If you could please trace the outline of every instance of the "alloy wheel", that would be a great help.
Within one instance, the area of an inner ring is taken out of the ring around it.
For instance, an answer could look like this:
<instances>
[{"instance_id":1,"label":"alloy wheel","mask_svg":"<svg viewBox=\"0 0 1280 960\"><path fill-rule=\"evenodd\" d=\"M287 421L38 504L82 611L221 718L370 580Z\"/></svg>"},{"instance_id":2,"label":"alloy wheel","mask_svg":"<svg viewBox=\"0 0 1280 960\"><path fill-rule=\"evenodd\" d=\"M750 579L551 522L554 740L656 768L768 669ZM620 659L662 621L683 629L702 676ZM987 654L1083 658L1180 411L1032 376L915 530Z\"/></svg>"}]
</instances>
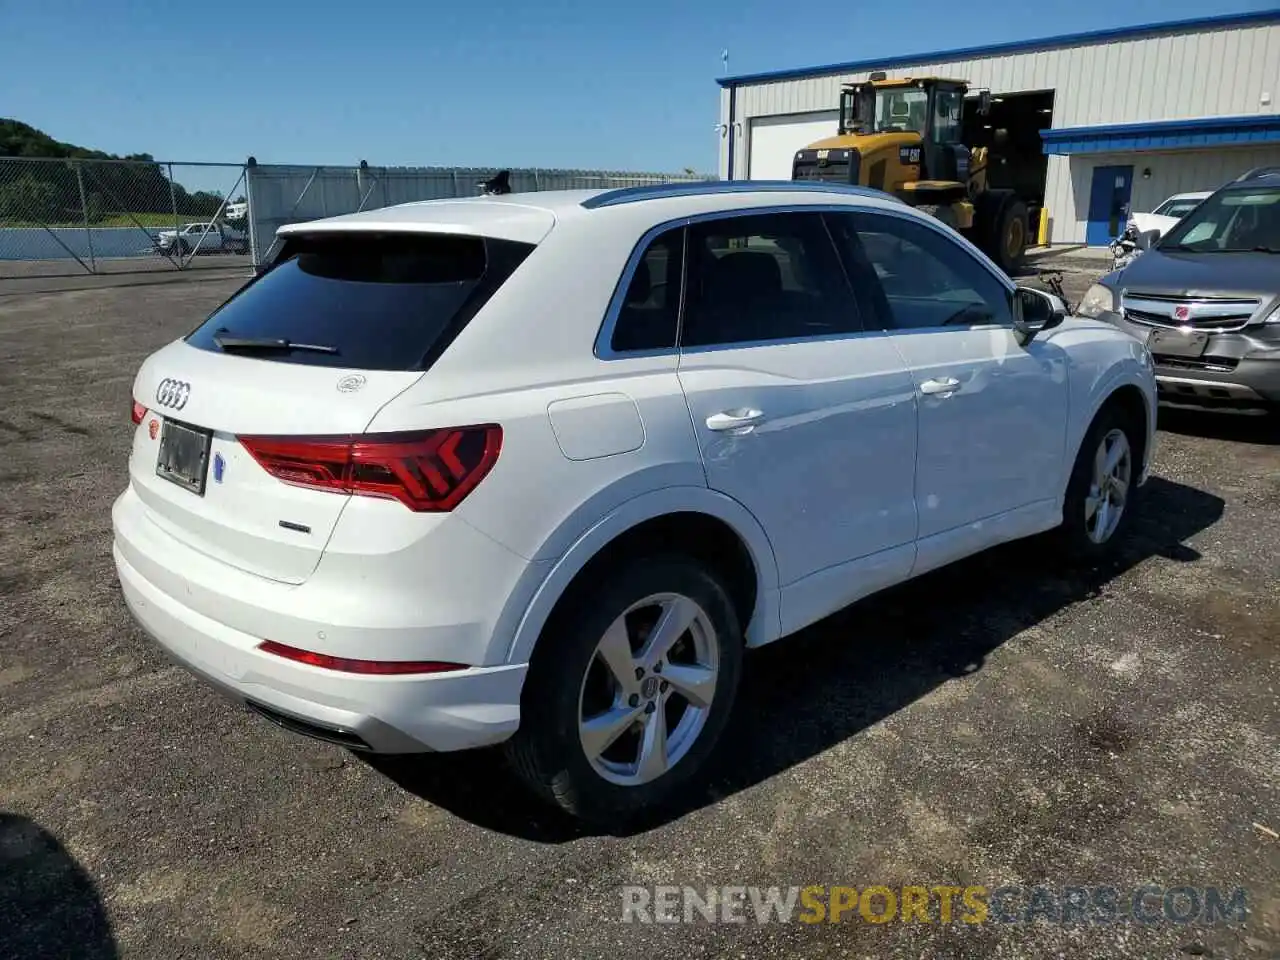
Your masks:
<instances>
[{"instance_id":1,"label":"alloy wheel","mask_svg":"<svg viewBox=\"0 0 1280 960\"><path fill-rule=\"evenodd\" d=\"M677 593L655 594L635 603L613 621L597 645L583 679L579 697L579 740L592 768L607 781L622 786L639 786L661 777L688 753L706 725L716 691L720 663L716 632L707 613L691 598Z\"/></svg>"},{"instance_id":2,"label":"alloy wheel","mask_svg":"<svg viewBox=\"0 0 1280 960\"><path fill-rule=\"evenodd\" d=\"M1132 457L1130 444L1123 430L1113 429L1104 435L1095 453L1089 491L1085 499L1085 529L1090 542L1101 545L1113 535L1119 524L1128 498L1132 469Z\"/></svg>"}]
</instances>

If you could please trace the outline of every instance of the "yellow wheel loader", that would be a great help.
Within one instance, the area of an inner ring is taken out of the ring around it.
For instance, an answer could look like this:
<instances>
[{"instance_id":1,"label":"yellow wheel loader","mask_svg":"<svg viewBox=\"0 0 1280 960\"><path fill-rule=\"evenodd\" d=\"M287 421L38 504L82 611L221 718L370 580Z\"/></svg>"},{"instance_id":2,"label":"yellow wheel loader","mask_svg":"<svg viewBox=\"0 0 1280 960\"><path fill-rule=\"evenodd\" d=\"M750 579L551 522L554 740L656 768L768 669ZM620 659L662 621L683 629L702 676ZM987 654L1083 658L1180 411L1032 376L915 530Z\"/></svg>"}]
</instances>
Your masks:
<instances>
[{"instance_id":1,"label":"yellow wheel loader","mask_svg":"<svg viewBox=\"0 0 1280 960\"><path fill-rule=\"evenodd\" d=\"M962 135L967 85L965 81L933 77L889 79L877 72L868 81L846 85L842 91L838 135L811 144L795 154L792 180L816 180L863 185L891 193L959 230L1008 273L1018 266L1025 250L1029 230L1027 206L1013 190L987 187L988 147L966 147ZM983 115L990 110L990 92L982 91L977 98L976 109Z\"/></svg>"}]
</instances>

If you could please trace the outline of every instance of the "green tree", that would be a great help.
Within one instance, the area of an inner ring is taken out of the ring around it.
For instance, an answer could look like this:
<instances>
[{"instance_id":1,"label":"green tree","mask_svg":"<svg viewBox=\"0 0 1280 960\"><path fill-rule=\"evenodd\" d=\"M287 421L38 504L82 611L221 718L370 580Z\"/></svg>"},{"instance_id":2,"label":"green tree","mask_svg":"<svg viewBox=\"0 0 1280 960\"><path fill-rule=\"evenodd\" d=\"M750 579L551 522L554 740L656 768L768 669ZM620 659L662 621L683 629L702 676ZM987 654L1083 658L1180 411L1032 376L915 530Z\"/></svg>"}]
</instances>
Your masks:
<instances>
[{"instance_id":1,"label":"green tree","mask_svg":"<svg viewBox=\"0 0 1280 960\"><path fill-rule=\"evenodd\" d=\"M40 182L48 186L35 194L27 184L20 192L10 191L10 203L21 195L28 206L35 205L46 211L49 220L79 223L84 215L81 207L80 180L86 192L85 201L91 221L112 213L162 213L172 210L170 182L161 166L147 153L134 153L121 157L59 141L21 121L0 118L0 158L45 158L75 160L75 164L18 162L19 176L15 183ZM172 196L180 215L212 215L217 209L220 198L210 208L207 196L195 202L179 183L172 184ZM133 163L104 162L126 160ZM195 209L187 209L194 202Z\"/></svg>"},{"instance_id":2,"label":"green tree","mask_svg":"<svg viewBox=\"0 0 1280 960\"><path fill-rule=\"evenodd\" d=\"M24 221L55 221L59 219L60 209L58 191L54 185L27 175L0 187L0 219Z\"/></svg>"}]
</instances>

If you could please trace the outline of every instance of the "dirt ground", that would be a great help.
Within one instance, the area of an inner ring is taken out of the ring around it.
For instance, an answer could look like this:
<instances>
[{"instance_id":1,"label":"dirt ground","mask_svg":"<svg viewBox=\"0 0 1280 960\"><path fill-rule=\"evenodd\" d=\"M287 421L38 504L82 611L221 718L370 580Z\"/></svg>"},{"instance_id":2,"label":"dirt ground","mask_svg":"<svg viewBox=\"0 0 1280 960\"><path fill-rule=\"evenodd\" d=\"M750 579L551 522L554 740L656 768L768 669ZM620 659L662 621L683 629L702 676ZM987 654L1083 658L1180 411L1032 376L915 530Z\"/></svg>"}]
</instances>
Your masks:
<instances>
[{"instance_id":1,"label":"dirt ground","mask_svg":"<svg viewBox=\"0 0 1280 960\"><path fill-rule=\"evenodd\" d=\"M205 276L177 282L44 292L0 284L0 957L258 958L777 957L1280 957L1280 433L1275 420L1163 414L1154 478L1119 558L1102 568L1067 570L1039 540L1003 548L884 594L749 658L745 689L712 790L627 836L591 835L525 799L489 754L367 762L334 747L294 737L220 698L166 660L127 617L110 558L109 505L125 484L131 380L143 356L191 327L241 279ZM1027 923L868 923L852 912L843 923L623 923L623 885L728 885L1020 885L1246 889L1245 922L1068 922L1059 914ZM1078 300L1090 275L1070 269L1068 294Z\"/></svg>"}]
</instances>

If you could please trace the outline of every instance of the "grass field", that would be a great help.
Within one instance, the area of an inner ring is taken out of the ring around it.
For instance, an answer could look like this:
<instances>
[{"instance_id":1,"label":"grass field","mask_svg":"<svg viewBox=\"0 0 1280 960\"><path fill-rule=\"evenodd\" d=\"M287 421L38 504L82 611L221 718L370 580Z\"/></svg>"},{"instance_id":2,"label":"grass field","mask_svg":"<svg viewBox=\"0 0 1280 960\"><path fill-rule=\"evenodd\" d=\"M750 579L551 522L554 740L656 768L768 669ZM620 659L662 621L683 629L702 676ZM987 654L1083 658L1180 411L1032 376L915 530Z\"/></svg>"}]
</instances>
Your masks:
<instances>
[{"instance_id":1,"label":"grass field","mask_svg":"<svg viewBox=\"0 0 1280 960\"><path fill-rule=\"evenodd\" d=\"M149 229L172 229L175 223L181 224L196 221L202 222L208 218L198 214L180 214L176 219L172 211L158 213L109 213L99 220L90 222L90 227L99 228L141 227ZM13 220L0 220L0 226L9 228L30 227L72 228L85 226L83 220L63 220L47 223L41 221Z\"/></svg>"}]
</instances>

